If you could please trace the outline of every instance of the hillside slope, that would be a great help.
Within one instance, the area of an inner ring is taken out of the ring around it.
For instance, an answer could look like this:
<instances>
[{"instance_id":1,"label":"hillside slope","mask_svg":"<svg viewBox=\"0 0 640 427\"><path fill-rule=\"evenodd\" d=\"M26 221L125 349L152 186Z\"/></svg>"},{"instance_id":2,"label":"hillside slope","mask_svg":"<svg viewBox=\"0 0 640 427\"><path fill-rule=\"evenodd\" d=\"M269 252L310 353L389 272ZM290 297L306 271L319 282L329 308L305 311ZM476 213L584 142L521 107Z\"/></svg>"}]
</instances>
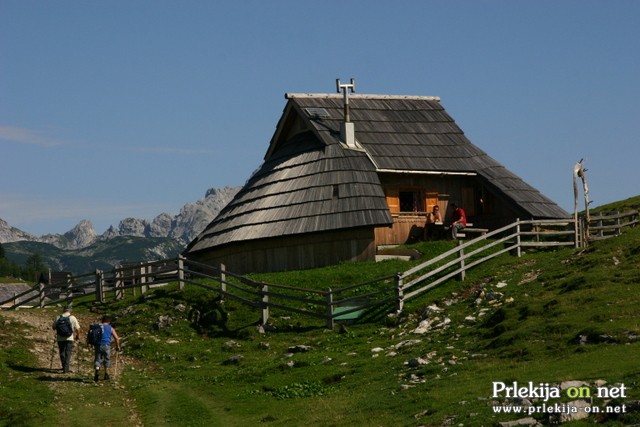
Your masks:
<instances>
[{"instance_id":1,"label":"hillside slope","mask_svg":"<svg viewBox=\"0 0 640 427\"><path fill-rule=\"evenodd\" d=\"M220 303L211 291L188 286L184 292L170 286L103 306L89 301L77 304L76 314L86 321L105 311L117 315L115 325L125 340L125 354L144 363L125 367L120 381L135 402L134 411L145 425L248 425L291 426L314 425L353 426L489 426L518 419L524 425L551 425L573 419L568 425L634 425L640 423L640 373L636 364L640 353L640 292L640 226L617 237L593 243L588 249L526 252L521 258L504 255L469 272L466 281L450 281L408 304L402 314L360 324L349 324L328 332L318 320L272 309L270 325L258 327L259 311L230 300ZM319 289L335 282L360 281L372 269L397 269L397 263L339 265L320 270L261 275L259 279L273 283L314 283ZM21 376L19 369L0 367L15 378ZM518 390L508 395L506 388L516 383Z\"/></svg>"},{"instance_id":2,"label":"hillside slope","mask_svg":"<svg viewBox=\"0 0 640 427\"><path fill-rule=\"evenodd\" d=\"M172 238L121 236L106 240L100 240L85 248L73 250L64 250L50 244L30 241L22 241L3 244L7 259L22 266L26 259L33 254L37 253L41 256L42 262L54 271L64 271L79 274L89 273L97 269L110 270L115 266L131 262L139 262L170 258L177 256L184 248L182 244Z\"/></svg>"}]
</instances>

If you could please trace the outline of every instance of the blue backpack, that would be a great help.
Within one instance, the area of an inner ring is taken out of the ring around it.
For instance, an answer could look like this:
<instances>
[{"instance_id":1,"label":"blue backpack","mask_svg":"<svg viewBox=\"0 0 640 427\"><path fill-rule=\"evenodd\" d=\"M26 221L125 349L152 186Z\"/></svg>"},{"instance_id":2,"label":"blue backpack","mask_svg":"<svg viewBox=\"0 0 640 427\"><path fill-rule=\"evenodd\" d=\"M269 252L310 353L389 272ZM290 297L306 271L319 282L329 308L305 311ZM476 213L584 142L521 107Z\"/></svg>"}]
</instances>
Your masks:
<instances>
[{"instance_id":1,"label":"blue backpack","mask_svg":"<svg viewBox=\"0 0 640 427\"><path fill-rule=\"evenodd\" d=\"M103 329L101 324L94 324L90 325L87 337L87 343L90 345L100 345L101 339L102 339Z\"/></svg>"}]
</instances>

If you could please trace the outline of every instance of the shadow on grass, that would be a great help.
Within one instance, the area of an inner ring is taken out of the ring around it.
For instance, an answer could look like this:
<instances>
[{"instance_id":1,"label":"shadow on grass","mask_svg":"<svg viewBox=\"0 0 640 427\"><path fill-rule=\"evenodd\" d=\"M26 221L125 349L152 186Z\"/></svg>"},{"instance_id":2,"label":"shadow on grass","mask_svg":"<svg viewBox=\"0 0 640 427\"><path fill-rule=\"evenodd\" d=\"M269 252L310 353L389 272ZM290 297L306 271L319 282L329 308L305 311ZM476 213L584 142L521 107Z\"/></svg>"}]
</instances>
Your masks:
<instances>
[{"instance_id":1,"label":"shadow on grass","mask_svg":"<svg viewBox=\"0 0 640 427\"><path fill-rule=\"evenodd\" d=\"M40 376L36 379L43 382L50 382L57 383L55 382L78 383L83 383L89 381L82 378L75 376Z\"/></svg>"},{"instance_id":2,"label":"shadow on grass","mask_svg":"<svg viewBox=\"0 0 640 427\"><path fill-rule=\"evenodd\" d=\"M8 366L13 370L20 372L27 373L41 372L52 373L58 373L62 371L59 369L53 369L36 367L20 365L12 364Z\"/></svg>"},{"instance_id":3,"label":"shadow on grass","mask_svg":"<svg viewBox=\"0 0 640 427\"><path fill-rule=\"evenodd\" d=\"M74 374L66 374L62 373L61 369L52 369L21 365L12 364L8 367L15 371L27 374L41 373L41 375L36 377L36 380L50 382L84 382L83 378L78 377Z\"/></svg>"}]
</instances>

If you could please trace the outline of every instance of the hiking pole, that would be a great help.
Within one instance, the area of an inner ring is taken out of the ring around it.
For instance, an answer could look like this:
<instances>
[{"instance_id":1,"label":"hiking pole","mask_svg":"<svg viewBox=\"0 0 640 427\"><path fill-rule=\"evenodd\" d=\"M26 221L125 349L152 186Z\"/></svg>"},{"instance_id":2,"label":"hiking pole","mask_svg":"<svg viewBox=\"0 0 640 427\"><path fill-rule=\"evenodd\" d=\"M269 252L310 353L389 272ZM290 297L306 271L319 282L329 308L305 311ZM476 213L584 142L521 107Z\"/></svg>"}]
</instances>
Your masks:
<instances>
[{"instance_id":1,"label":"hiking pole","mask_svg":"<svg viewBox=\"0 0 640 427\"><path fill-rule=\"evenodd\" d=\"M119 352L120 351L116 350L115 357L115 362L114 375L114 379L119 379L118 376L118 368Z\"/></svg>"},{"instance_id":2,"label":"hiking pole","mask_svg":"<svg viewBox=\"0 0 640 427\"><path fill-rule=\"evenodd\" d=\"M53 361L56 353L55 349L57 341L57 339L58 338L54 337L53 342L53 346L51 352L50 366L50 370L54 369L53 368Z\"/></svg>"},{"instance_id":3,"label":"hiking pole","mask_svg":"<svg viewBox=\"0 0 640 427\"><path fill-rule=\"evenodd\" d=\"M80 373L80 362L81 348L80 341L78 338L77 342L77 346L78 346L76 353L77 363L77 370L78 376Z\"/></svg>"}]
</instances>

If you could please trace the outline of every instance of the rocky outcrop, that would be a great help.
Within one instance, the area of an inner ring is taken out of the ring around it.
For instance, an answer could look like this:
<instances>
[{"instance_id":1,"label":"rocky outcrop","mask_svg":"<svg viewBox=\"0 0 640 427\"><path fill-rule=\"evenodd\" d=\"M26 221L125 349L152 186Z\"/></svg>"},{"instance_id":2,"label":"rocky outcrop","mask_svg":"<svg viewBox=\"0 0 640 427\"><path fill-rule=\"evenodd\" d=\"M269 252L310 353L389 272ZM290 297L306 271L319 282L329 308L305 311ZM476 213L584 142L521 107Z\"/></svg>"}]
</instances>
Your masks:
<instances>
[{"instance_id":1,"label":"rocky outcrop","mask_svg":"<svg viewBox=\"0 0 640 427\"><path fill-rule=\"evenodd\" d=\"M44 235L36 240L43 243L48 243L61 249L67 249L71 250L80 249L89 246L97 241L98 237L93 225L89 220L83 220L72 229L62 235L58 234L50 234Z\"/></svg>"},{"instance_id":2,"label":"rocky outcrop","mask_svg":"<svg viewBox=\"0 0 640 427\"><path fill-rule=\"evenodd\" d=\"M240 189L239 187L225 187L221 189L209 189L204 198L194 203L185 205L174 219L173 226L167 235L186 244L192 241L218 214L232 199Z\"/></svg>"},{"instance_id":3,"label":"rocky outcrop","mask_svg":"<svg viewBox=\"0 0 640 427\"><path fill-rule=\"evenodd\" d=\"M11 226L4 220L0 219L0 243L6 243L20 241L29 240L33 240L37 239L37 237Z\"/></svg>"}]
</instances>

